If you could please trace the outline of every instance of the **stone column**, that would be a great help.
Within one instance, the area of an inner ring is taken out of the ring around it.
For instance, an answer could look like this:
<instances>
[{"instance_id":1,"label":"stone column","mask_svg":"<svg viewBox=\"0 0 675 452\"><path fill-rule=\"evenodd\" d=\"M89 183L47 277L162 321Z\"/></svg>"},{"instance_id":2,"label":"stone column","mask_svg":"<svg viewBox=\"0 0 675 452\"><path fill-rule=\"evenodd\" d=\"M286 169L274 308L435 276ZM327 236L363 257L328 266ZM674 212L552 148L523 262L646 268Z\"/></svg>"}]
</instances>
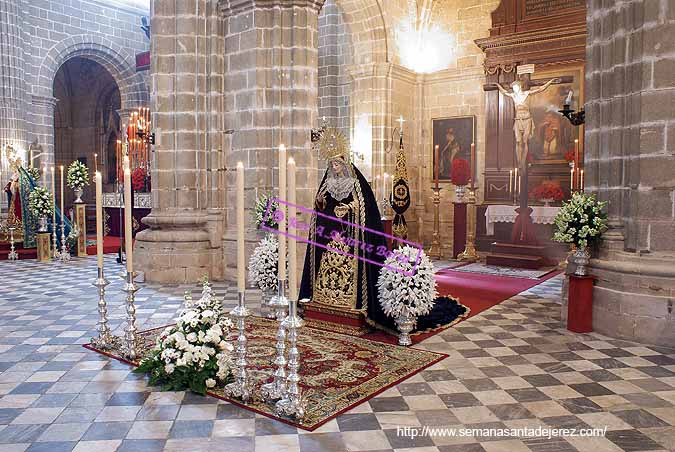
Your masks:
<instances>
[{"instance_id":1,"label":"stone column","mask_svg":"<svg viewBox=\"0 0 675 452\"><path fill-rule=\"evenodd\" d=\"M56 97L48 96L32 95L31 122L31 131L33 136L43 148L44 155L34 166L45 164L51 166L55 164L55 141L54 122L55 110L58 100Z\"/></svg>"},{"instance_id":2,"label":"stone column","mask_svg":"<svg viewBox=\"0 0 675 452\"><path fill-rule=\"evenodd\" d=\"M317 123L317 96L318 14L324 0L221 0L219 6L225 22L225 128L234 130L224 144L226 166L233 170L239 160L246 166L246 208L253 205L257 191L272 190L278 185L278 146L282 143L286 145L289 157L293 157L297 163L298 203L310 207L318 184L317 157L311 150L310 131ZM234 276L235 259L234 172L227 173L227 225L223 238L223 257L226 266L225 275L229 279ZM252 248L257 240L253 227L249 227L247 237L248 247Z\"/></svg>"},{"instance_id":3,"label":"stone column","mask_svg":"<svg viewBox=\"0 0 675 452\"><path fill-rule=\"evenodd\" d=\"M136 262L148 281L165 282L194 282L204 276L218 276L214 270L219 264L218 249L212 245L208 228L208 212L207 179L209 144L206 139L211 115L207 102L209 97L207 44L211 36L210 19L215 12L215 0L176 1L152 0L151 70L152 88L151 108L157 141L154 151L154 165L151 170L152 180L153 209L150 215L141 221L150 227L136 236Z\"/></svg>"},{"instance_id":4,"label":"stone column","mask_svg":"<svg viewBox=\"0 0 675 452\"><path fill-rule=\"evenodd\" d=\"M585 150L586 189L609 203L610 230L606 233L597 259L592 259L592 273L598 278L594 292L594 329L602 333L621 338L671 346L675 341L675 316L673 309L675 290L675 186L675 77L675 5L669 0L618 2L605 2L594 0L588 3L588 38L586 76L587 84Z\"/></svg>"},{"instance_id":5,"label":"stone column","mask_svg":"<svg viewBox=\"0 0 675 452\"><path fill-rule=\"evenodd\" d=\"M27 146L25 114L26 106L26 94L24 74L24 56L23 52L24 44L22 36L22 22L20 0L0 0L0 55L2 61L0 65L0 145L3 149L4 155L4 147L9 144L18 150L26 151ZM2 159L2 170L5 175L8 170L6 159Z\"/></svg>"}]
</instances>

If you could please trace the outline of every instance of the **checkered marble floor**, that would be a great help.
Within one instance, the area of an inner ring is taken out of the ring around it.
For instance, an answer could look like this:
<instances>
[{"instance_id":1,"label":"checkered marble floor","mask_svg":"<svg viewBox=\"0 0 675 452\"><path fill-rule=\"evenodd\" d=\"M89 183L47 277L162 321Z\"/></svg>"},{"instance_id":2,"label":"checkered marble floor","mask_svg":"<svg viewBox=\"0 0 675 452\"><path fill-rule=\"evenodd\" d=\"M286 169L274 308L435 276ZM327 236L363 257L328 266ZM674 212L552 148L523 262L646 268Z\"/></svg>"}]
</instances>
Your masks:
<instances>
[{"instance_id":1,"label":"checkered marble floor","mask_svg":"<svg viewBox=\"0 0 675 452\"><path fill-rule=\"evenodd\" d=\"M559 320L561 277L554 278L420 344L424 348L449 354L448 358L332 421L310 434L223 402L186 393L163 392L148 386L144 377L130 373L130 367L80 347L94 334L97 318L94 258L67 263L0 262L0 452L19 451L234 451L238 452L259 451L395 451L399 452L508 451L675 451L675 350L618 341L595 334L582 335L566 332ZM198 286L142 284L137 299L139 328L168 324L174 317L186 290L200 291ZM424 426L447 428L607 428L606 435L595 437L507 438L479 432L469 437L449 436L440 431L421 430ZM119 331L125 317L120 279L112 276L122 268L106 257L111 325ZM224 284L215 284L216 291L232 306L236 295ZM247 300L257 304L253 291Z\"/></svg>"}]
</instances>

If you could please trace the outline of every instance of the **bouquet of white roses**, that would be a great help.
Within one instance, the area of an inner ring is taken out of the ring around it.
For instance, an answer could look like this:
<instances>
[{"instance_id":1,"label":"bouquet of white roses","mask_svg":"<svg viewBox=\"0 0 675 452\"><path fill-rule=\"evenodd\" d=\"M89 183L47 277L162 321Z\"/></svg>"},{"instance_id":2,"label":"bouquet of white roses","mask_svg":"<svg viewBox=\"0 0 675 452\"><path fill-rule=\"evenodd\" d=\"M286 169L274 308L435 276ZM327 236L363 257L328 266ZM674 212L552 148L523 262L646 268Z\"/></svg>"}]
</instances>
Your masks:
<instances>
[{"instance_id":1,"label":"bouquet of white roses","mask_svg":"<svg viewBox=\"0 0 675 452\"><path fill-rule=\"evenodd\" d=\"M578 248L584 248L590 245L599 239L601 235L607 228L607 215L603 212L606 202L598 202L594 195L578 192L573 194L572 198L564 203L561 209L555 217L555 229L553 240L557 242L568 243L572 243Z\"/></svg>"},{"instance_id":2,"label":"bouquet of white roses","mask_svg":"<svg viewBox=\"0 0 675 452\"><path fill-rule=\"evenodd\" d=\"M47 217L53 214L53 198L51 193L44 187L37 187L29 194L29 207L35 216L40 217Z\"/></svg>"},{"instance_id":3,"label":"bouquet of white roses","mask_svg":"<svg viewBox=\"0 0 675 452\"><path fill-rule=\"evenodd\" d=\"M72 189L82 189L84 186L89 185L89 176L87 167L81 162L76 160L72 162L68 168L67 175L67 185Z\"/></svg>"},{"instance_id":4,"label":"bouquet of white roses","mask_svg":"<svg viewBox=\"0 0 675 452\"><path fill-rule=\"evenodd\" d=\"M432 262L421 249L406 245L393 251L385 260L385 265L380 271L377 284L380 303L386 315L396 318L403 316L418 316L428 314L433 308L437 294Z\"/></svg>"},{"instance_id":5,"label":"bouquet of white roses","mask_svg":"<svg viewBox=\"0 0 675 452\"><path fill-rule=\"evenodd\" d=\"M279 208L278 202L272 201L274 197L271 193L262 193L257 199L252 213L254 222L258 230L263 224L270 228L278 229L278 224L273 215L275 211Z\"/></svg>"},{"instance_id":6,"label":"bouquet of white roses","mask_svg":"<svg viewBox=\"0 0 675 452\"><path fill-rule=\"evenodd\" d=\"M155 347L149 357L142 360L135 373L149 373L149 384L154 385L161 384L165 390L181 391L187 389L199 394L205 394L207 390L228 383L231 379L233 365L232 354L233 347L227 339L232 323L225 313L221 302L214 294L208 282L204 280L201 298L195 302L186 294L185 307L178 320L176 325L166 329L158 336Z\"/></svg>"}]
</instances>

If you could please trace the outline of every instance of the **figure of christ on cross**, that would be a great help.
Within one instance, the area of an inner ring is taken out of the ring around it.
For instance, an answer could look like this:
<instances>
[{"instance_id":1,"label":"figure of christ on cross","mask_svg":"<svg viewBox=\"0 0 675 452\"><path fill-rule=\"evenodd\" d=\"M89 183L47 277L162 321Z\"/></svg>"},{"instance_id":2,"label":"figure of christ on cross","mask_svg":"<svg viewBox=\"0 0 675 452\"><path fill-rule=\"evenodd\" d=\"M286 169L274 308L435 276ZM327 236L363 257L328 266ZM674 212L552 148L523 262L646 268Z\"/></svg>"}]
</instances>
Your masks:
<instances>
[{"instance_id":1,"label":"figure of christ on cross","mask_svg":"<svg viewBox=\"0 0 675 452\"><path fill-rule=\"evenodd\" d=\"M542 85L528 90L523 90L523 85L521 81L517 80L511 84L512 92L507 91L499 82L494 84L502 94L509 97L513 100L515 108L515 114L513 130L515 135L517 164L523 173L527 170L527 158L529 151L529 141L532 137L534 133L535 127L528 103L528 97L532 96L545 90L553 83L562 83L562 79L558 78L553 78L546 82Z\"/></svg>"}]
</instances>

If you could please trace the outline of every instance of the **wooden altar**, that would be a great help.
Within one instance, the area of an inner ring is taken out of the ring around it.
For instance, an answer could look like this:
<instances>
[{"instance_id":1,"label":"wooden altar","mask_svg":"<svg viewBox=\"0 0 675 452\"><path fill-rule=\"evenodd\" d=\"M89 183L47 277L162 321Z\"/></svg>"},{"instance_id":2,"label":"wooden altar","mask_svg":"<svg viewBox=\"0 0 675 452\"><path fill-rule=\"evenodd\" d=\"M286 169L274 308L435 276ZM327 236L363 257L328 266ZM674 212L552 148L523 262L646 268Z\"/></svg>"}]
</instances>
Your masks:
<instances>
[{"instance_id":1,"label":"wooden altar","mask_svg":"<svg viewBox=\"0 0 675 452\"><path fill-rule=\"evenodd\" d=\"M503 0L492 14L491 36L474 41L485 53L486 92L486 119L485 170L483 180L484 204L511 204L515 196L509 192L509 173L517 167L515 138L513 130L515 111L512 101L493 87L494 82L507 87L517 79L517 66L534 65L534 74L526 76L524 89L529 89L528 84L539 85L552 78L561 78L563 82L550 86L547 90L527 99L535 126L534 135L529 142L528 175L530 190L545 181L557 183L569 197L571 180L569 158L570 152L574 153L574 140L579 140L579 148L583 151L583 127L574 127L559 112L570 89L574 92L572 108L580 109L583 104L585 48L586 44L586 8L584 0ZM547 249L553 243L546 237L545 242L533 243L541 250ZM529 206L526 190L521 196L520 206ZM506 248L502 247L499 253L504 254Z\"/></svg>"}]
</instances>

